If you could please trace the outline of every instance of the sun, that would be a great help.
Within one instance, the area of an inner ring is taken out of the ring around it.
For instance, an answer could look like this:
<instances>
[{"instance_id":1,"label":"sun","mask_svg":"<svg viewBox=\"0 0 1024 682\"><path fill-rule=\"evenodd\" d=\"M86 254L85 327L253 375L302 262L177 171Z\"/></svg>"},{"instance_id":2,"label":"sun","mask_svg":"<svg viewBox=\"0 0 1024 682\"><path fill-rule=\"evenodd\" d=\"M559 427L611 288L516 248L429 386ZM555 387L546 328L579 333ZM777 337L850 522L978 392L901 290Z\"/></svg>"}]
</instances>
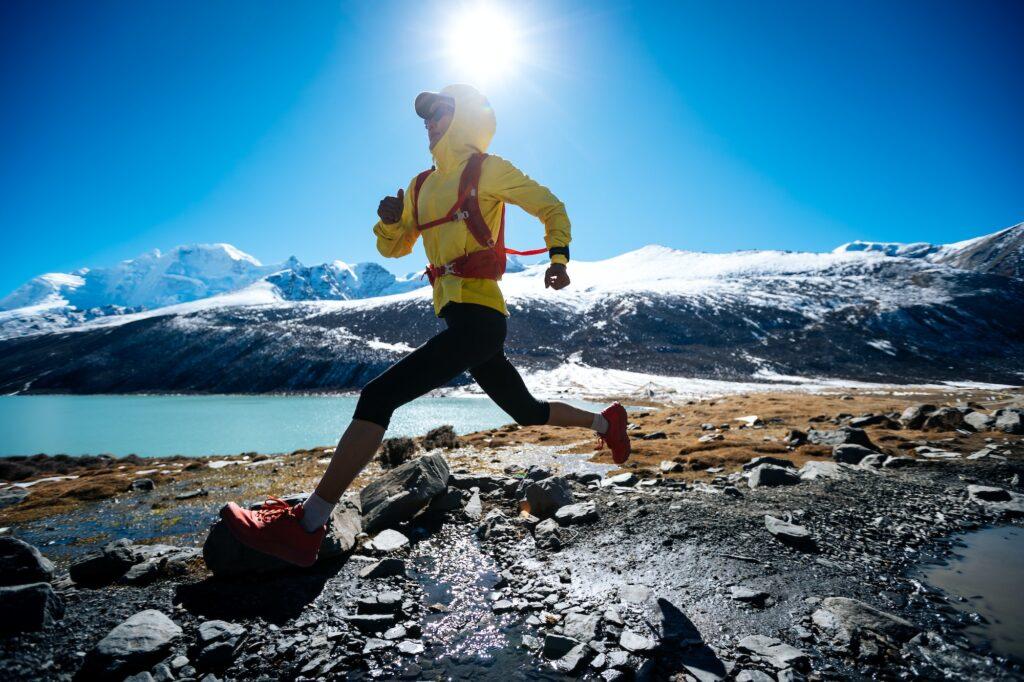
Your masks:
<instances>
[{"instance_id":1,"label":"sun","mask_svg":"<svg viewBox=\"0 0 1024 682\"><path fill-rule=\"evenodd\" d=\"M452 23L450 32L446 32L446 49L447 57L458 72L464 74L475 83L486 83L495 81L512 74L521 60L522 37L513 16L499 7L492 5L474 5L463 7Z\"/></svg>"}]
</instances>

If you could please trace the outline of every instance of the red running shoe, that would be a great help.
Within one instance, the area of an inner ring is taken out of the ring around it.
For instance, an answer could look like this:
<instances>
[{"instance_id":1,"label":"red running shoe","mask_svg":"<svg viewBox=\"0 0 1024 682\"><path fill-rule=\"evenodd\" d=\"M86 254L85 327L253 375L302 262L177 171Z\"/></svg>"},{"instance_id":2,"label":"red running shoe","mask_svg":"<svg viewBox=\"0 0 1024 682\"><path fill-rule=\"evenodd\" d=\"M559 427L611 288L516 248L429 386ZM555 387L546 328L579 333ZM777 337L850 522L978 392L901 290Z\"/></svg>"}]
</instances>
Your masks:
<instances>
[{"instance_id":1,"label":"red running shoe","mask_svg":"<svg viewBox=\"0 0 1024 682\"><path fill-rule=\"evenodd\" d=\"M627 430L628 421L626 411L620 403L615 402L600 413L606 420L609 426L606 434L598 434L601 441L608 446L612 453L613 459L616 464L622 464L626 462L631 452L631 445Z\"/></svg>"},{"instance_id":2,"label":"red running shoe","mask_svg":"<svg viewBox=\"0 0 1024 682\"><path fill-rule=\"evenodd\" d=\"M300 523L303 513L302 505L293 506L278 498L270 497L260 509L250 511L230 502L220 510L220 516L237 540L250 548L302 567L308 567L315 563L321 543L325 534L325 527L311 533L305 530Z\"/></svg>"}]
</instances>

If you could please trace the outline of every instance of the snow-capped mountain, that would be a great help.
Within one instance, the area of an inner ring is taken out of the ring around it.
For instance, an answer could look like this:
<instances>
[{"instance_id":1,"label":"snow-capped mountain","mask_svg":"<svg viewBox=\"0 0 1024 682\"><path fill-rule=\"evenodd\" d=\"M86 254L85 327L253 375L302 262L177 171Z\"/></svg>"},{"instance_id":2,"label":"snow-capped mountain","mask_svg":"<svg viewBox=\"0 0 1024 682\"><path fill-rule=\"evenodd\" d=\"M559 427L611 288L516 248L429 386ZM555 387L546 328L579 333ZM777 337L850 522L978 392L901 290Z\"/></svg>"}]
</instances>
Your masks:
<instances>
[{"instance_id":1,"label":"snow-capped mountain","mask_svg":"<svg viewBox=\"0 0 1024 682\"><path fill-rule=\"evenodd\" d=\"M828 254L767 251L707 254L650 246L605 261L571 263L572 287L557 293L542 286L543 263L507 275L501 282L512 314L506 352L526 371L556 373L568 366L625 370L640 374L743 380L784 376L825 377L869 381L972 381L1019 384L1024 372L1024 279L972 271L923 258L891 257L880 251L843 249ZM370 280L369 268L301 268L292 264L296 279L269 276L235 292L152 310L87 320L73 329L0 341L0 391L128 392L137 391L256 392L286 390L341 390L359 387L400 356L438 331L427 287L383 296L343 299L334 284L347 282L346 271ZM306 296L307 288L323 300L289 300L290 295Z\"/></svg>"},{"instance_id":2,"label":"snow-capped mountain","mask_svg":"<svg viewBox=\"0 0 1024 682\"><path fill-rule=\"evenodd\" d=\"M267 266L231 245L221 243L180 246L166 252L156 250L107 268L83 269L70 273L47 273L31 280L0 301L0 338L52 331L79 325L96 318L155 309L239 291L258 282L267 281L276 287L282 300L343 300L399 293L423 286L425 282L413 276L398 278L376 263L347 264L341 261L307 267L293 257L281 264Z\"/></svg>"},{"instance_id":3,"label":"snow-capped mountain","mask_svg":"<svg viewBox=\"0 0 1024 682\"><path fill-rule=\"evenodd\" d=\"M940 263L963 269L1024 279L1024 222L992 234L951 244L941 245L921 242L908 244L898 243L854 241L837 247L834 253L864 252L904 258L919 258L935 263Z\"/></svg>"}]
</instances>

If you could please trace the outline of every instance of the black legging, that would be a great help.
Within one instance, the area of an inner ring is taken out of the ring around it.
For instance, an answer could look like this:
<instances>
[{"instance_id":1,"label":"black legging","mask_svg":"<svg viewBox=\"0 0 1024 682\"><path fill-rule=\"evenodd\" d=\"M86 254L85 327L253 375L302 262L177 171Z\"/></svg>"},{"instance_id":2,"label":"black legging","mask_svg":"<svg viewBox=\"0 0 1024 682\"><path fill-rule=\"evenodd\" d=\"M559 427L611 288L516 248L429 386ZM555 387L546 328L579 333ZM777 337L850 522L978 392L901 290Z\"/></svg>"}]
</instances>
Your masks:
<instances>
[{"instance_id":1,"label":"black legging","mask_svg":"<svg viewBox=\"0 0 1024 682\"><path fill-rule=\"evenodd\" d=\"M506 317L498 311L483 305L460 303L448 303L441 312L448 327L363 387L353 418L369 421L386 428L395 409L436 388L443 386L467 370L489 397L518 423L524 425L535 425L548 423L550 405L533 397L517 371L504 354L504 343L507 331Z\"/></svg>"}]
</instances>

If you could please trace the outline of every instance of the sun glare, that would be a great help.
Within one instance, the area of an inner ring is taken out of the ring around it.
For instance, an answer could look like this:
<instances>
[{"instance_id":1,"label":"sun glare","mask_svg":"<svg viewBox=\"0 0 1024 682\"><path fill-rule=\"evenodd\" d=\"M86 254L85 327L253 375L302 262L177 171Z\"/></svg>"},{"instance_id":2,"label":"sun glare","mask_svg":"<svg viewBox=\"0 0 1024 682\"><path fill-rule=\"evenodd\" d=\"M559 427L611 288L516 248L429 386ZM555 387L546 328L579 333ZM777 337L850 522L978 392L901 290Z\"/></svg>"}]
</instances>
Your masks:
<instances>
[{"instance_id":1,"label":"sun glare","mask_svg":"<svg viewBox=\"0 0 1024 682\"><path fill-rule=\"evenodd\" d=\"M512 73L521 58L521 37L514 21L508 12L491 5L463 6L463 8L453 22L451 32L447 34L447 54L454 67L474 82L481 83L492 82Z\"/></svg>"}]
</instances>

